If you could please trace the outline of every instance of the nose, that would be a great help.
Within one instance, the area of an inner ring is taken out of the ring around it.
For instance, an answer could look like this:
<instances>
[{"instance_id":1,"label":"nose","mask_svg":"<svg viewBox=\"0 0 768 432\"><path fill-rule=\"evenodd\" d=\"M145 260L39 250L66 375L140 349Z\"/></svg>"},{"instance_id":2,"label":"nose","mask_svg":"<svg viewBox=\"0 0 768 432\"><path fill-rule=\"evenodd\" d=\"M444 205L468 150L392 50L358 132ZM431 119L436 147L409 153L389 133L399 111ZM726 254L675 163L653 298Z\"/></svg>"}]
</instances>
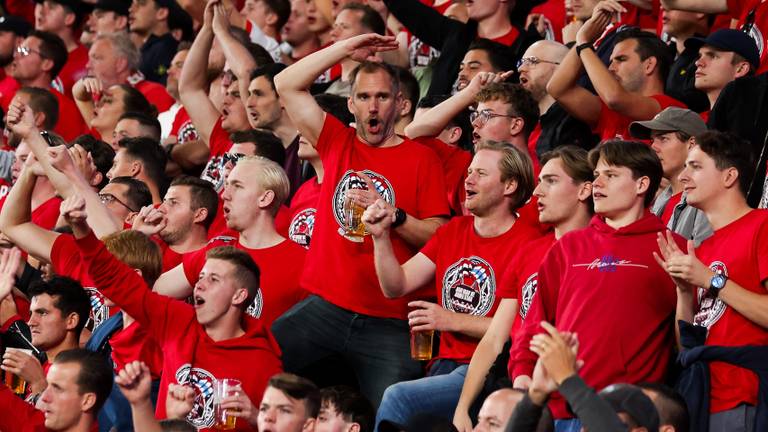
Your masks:
<instances>
[{"instance_id":1,"label":"nose","mask_svg":"<svg viewBox=\"0 0 768 432\"><path fill-rule=\"evenodd\" d=\"M690 181L689 173L689 169L687 164L678 176L678 180L684 184Z\"/></svg>"},{"instance_id":2,"label":"nose","mask_svg":"<svg viewBox=\"0 0 768 432\"><path fill-rule=\"evenodd\" d=\"M539 182L537 186L535 188L533 192L533 195L537 197L540 197L544 196L543 189L543 182Z\"/></svg>"}]
</instances>

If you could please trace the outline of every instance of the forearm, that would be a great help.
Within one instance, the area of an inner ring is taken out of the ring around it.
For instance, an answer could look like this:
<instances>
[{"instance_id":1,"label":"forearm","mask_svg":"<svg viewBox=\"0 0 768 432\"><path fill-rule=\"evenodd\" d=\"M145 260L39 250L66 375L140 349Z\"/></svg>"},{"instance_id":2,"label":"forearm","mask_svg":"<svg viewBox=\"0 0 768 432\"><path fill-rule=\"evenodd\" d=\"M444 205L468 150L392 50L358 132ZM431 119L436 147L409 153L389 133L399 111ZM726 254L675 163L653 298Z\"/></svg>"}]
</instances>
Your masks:
<instances>
[{"instance_id":1,"label":"forearm","mask_svg":"<svg viewBox=\"0 0 768 432\"><path fill-rule=\"evenodd\" d=\"M677 289L677 299L675 321L675 336L678 347L681 347L680 336L680 331L677 322L681 320L692 323L694 318L694 298L692 290L684 290Z\"/></svg>"},{"instance_id":2,"label":"forearm","mask_svg":"<svg viewBox=\"0 0 768 432\"><path fill-rule=\"evenodd\" d=\"M214 36L213 31L210 27L203 25L190 48L179 78L179 91L182 104L187 105L187 103L184 99L184 93L191 91L205 91L207 85L205 72L208 64L208 55L212 47Z\"/></svg>"},{"instance_id":3,"label":"forearm","mask_svg":"<svg viewBox=\"0 0 768 432\"><path fill-rule=\"evenodd\" d=\"M725 286L719 293L719 297L722 301L749 320L758 325L764 328L768 328L768 294L759 294L749 290L745 289L732 280L728 280Z\"/></svg>"},{"instance_id":4,"label":"forearm","mask_svg":"<svg viewBox=\"0 0 768 432\"><path fill-rule=\"evenodd\" d=\"M137 403L131 405L133 423L135 430L146 432L162 432L163 430L160 424L154 416L154 408L149 398L147 398Z\"/></svg>"},{"instance_id":5,"label":"forearm","mask_svg":"<svg viewBox=\"0 0 768 432\"><path fill-rule=\"evenodd\" d=\"M497 351L495 342L488 332L481 340L474 352L468 368L461 392L459 400L456 407L457 412L469 413L470 408L481 391L489 371L501 350L500 347Z\"/></svg>"},{"instance_id":6,"label":"forearm","mask_svg":"<svg viewBox=\"0 0 768 432\"><path fill-rule=\"evenodd\" d=\"M318 76L351 54L347 49L344 43L335 43L326 48L315 52L305 57L287 68L275 77L275 86L281 97L292 92L304 92L308 90Z\"/></svg>"},{"instance_id":7,"label":"forearm","mask_svg":"<svg viewBox=\"0 0 768 432\"><path fill-rule=\"evenodd\" d=\"M395 255L389 233L385 233L379 237L373 239L374 247L374 262L377 276L384 296L388 298L396 298L407 294L405 274Z\"/></svg>"},{"instance_id":8,"label":"forearm","mask_svg":"<svg viewBox=\"0 0 768 432\"><path fill-rule=\"evenodd\" d=\"M544 408L544 405L536 404L527 393L526 393L521 401L516 405L506 429L506 432L535 432L541 419Z\"/></svg>"},{"instance_id":9,"label":"forearm","mask_svg":"<svg viewBox=\"0 0 768 432\"><path fill-rule=\"evenodd\" d=\"M439 227L445 223L447 219L441 218L436 218L418 219L409 215L406 219L405 223L397 228L395 230L400 237L413 248L422 248Z\"/></svg>"},{"instance_id":10,"label":"forearm","mask_svg":"<svg viewBox=\"0 0 768 432\"><path fill-rule=\"evenodd\" d=\"M661 0L661 5L667 10L680 10L713 14L728 12L727 0Z\"/></svg>"},{"instance_id":11,"label":"forearm","mask_svg":"<svg viewBox=\"0 0 768 432\"><path fill-rule=\"evenodd\" d=\"M92 100L79 100L75 98L74 101L81 115L88 126L90 126L93 119L95 110L94 103Z\"/></svg>"},{"instance_id":12,"label":"forearm","mask_svg":"<svg viewBox=\"0 0 768 432\"><path fill-rule=\"evenodd\" d=\"M483 317L462 313L452 312L454 315L450 321L451 325L450 331L460 333L473 338L480 339L485 335L491 323L492 319L491 317Z\"/></svg>"},{"instance_id":13,"label":"forearm","mask_svg":"<svg viewBox=\"0 0 768 432\"><path fill-rule=\"evenodd\" d=\"M36 178L30 171L25 169L21 174L11 189L0 212L0 229L4 234L10 238L12 242L17 243L20 239L14 235L14 228L26 223L31 222L31 200Z\"/></svg>"},{"instance_id":14,"label":"forearm","mask_svg":"<svg viewBox=\"0 0 768 432\"><path fill-rule=\"evenodd\" d=\"M190 170L205 164L210 157L210 150L207 144L201 139L199 139L179 144L173 147L170 155L172 160L178 164L183 170Z\"/></svg>"},{"instance_id":15,"label":"forearm","mask_svg":"<svg viewBox=\"0 0 768 432\"><path fill-rule=\"evenodd\" d=\"M578 85L577 82L582 70L582 64L574 46L566 55L559 66L555 71L547 84L546 90L548 94L557 99L564 94L570 89Z\"/></svg>"},{"instance_id":16,"label":"forearm","mask_svg":"<svg viewBox=\"0 0 768 432\"><path fill-rule=\"evenodd\" d=\"M410 123L405 129L405 133L407 137L412 139L424 136L435 136L441 133L448 123L474 102L475 92L466 88L429 110Z\"/></svg>"},{"instance_id":17,"label":"forearm","mask_svg":"<svg viewBox=\"0 0 768 432\"><path fill-rule=\"evenodd\" d=\"M615 78L603 63L594 50L590 49L581 50L580 59L598 95L610 109L620 110L622 103L628 99L628 93Z\"/></svg>"},{"instance_id":18,"label":"forearm","mask_svg":"<svg viewBox=\"0 0 768 432\"><path fill-rule=\"evenodd\" d=\"M28 145L32 152L41 165L47 177L62 198L68 198L73 192L72 186L67 178L63 173L56 169L51 165L47 150L49 146L41 135L37 128L33 128L29 136L23 138Z\"/></svg>"},{"instance_id":19,"label":"forearm","mask_svg":"<svg viewBox=\"0 0 768 432\"><path fill-rule=\"evenodd\" d=\"M238 80L246 82L246 89L248 81L250 83L250 74L257 66L253 58L247 49L236 39L232 35L229 31L221 31L216 34L216 37L219 42L228 64L232 71L237 76ZM242 98L247 98L247 94L241 94Z\"/></svg>"},{"instance_id":20,"label":"forearm","mask_svg":"<svg viewBox=\"0 0 768 432\"><path fill-rule=\"evenodd\" d=\"M73 188L85 200L87 215L87 221L97 237L101 238L108 235L122 230L124 221L117 219L102 202L98 194L88 183L79 172L66 173Z\"/></svg>"}]
</instances>

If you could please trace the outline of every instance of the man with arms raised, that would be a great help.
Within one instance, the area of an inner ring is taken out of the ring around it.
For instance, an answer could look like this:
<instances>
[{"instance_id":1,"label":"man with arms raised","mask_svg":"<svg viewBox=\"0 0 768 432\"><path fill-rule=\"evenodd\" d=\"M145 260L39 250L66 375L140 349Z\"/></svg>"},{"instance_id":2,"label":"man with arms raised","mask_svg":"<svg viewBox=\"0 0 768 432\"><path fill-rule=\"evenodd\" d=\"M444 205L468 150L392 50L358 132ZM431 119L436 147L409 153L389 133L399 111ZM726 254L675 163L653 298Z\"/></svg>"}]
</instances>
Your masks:
<instances>
[{"instance_id":1,"label":"man with arms raised","mask_svg":"<svg viewBox=\"0 0 768 432\"><path fill-rule=\"evenodd\" d=\"M400 95L396 72L386 64L363 62L352 75L352 95L347 104L355 117L356 129L349 128L334 117L323 112L309 92L309 88L316 77L331 66L349 56L360 62L377 52L394 49L397 45L393 38L368 33L342 41L306 57L280 73L275 79L276 88L286 110L303 137L315 146L321 158L325 172L317 208L313 239L301 284L314 294L285 314L274 324L273 330L283 349L283 358L288 371L298 371L334 353L346 355L356 373L364 395L377 406L386 387L399 381L416 377L420 372L420 364L410 359L406 323L407 304L414 296L393 300L384 298L376 277L370 238L345 237L345 202L364 208L382 198L382 204L397 215L391 236L396 256L403 261L425 244L448 213L440 162L431 150L394 134ZM352 332L354 343L345 344L338 334ZM369 324L358 326L360 320Z\"/></svg>"}]
</instances>

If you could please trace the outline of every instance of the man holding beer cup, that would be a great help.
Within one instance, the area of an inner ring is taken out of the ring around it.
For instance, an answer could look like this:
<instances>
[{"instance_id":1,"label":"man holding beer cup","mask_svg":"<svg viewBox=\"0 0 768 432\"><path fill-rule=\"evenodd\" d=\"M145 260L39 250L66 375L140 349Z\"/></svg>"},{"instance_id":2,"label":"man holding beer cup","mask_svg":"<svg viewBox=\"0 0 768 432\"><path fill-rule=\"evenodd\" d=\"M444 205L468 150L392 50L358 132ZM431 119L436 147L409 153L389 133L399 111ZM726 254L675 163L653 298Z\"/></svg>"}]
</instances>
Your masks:
<instances>
[{"instance_id":1,"label":"man holding beer cup","mask_svg":"<svg viewBox=\"0 0 768 432\"><path fill-rule=\"evenodd\" d=\"M418 342L419 335L441 332L439 353L426 378L394 384L387 389L377 415L377 424L384 420L405 424L414 413L427 413L451 419L462 388L468 365L477 344L487 329L500 299L497 286L502 273L515 253L539 235L538 229L518 221L516 211L531 198L534 185L532 162L528 156L509 143L489 141L479 142L465 181L465 207L472 215L455 218L440 228L421 251L401 266L393 253L389 236L394 214L381 200L368 207L362 219L373 238L376 270L384 295L390 298L404 296L416 290L434 278L438 304L422 301L411 301L409 317L413 342ZM426 351L431 355L431 337L427 337ZM420 349L414 346L413 353L419 353Z\"/></svg>"}]
</instances>

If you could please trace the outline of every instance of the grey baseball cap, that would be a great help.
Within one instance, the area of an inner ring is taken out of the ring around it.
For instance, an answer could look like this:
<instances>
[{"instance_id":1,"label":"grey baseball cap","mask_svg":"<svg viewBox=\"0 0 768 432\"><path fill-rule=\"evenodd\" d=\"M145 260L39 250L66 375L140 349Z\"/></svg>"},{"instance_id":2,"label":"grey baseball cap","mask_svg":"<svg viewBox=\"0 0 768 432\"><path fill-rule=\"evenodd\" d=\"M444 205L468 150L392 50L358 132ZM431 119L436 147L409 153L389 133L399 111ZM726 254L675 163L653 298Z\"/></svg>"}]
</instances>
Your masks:
<instances>
[{"instance_id":1,"label":"grey baseball cap","mask_svg":"<svg viewBox=\"0 0 768 432\"><path fill-rule=\"evenodd\" d=\"M657 114L652 120L644 121L636 121L631 123L629 130L632 136L639 139L650 139L652 131L667 132L680 131L692 136L697 136L707 131L707 127L700 115L690 110L677 107L668 107Z\"/></svg>"}]
</instances>

